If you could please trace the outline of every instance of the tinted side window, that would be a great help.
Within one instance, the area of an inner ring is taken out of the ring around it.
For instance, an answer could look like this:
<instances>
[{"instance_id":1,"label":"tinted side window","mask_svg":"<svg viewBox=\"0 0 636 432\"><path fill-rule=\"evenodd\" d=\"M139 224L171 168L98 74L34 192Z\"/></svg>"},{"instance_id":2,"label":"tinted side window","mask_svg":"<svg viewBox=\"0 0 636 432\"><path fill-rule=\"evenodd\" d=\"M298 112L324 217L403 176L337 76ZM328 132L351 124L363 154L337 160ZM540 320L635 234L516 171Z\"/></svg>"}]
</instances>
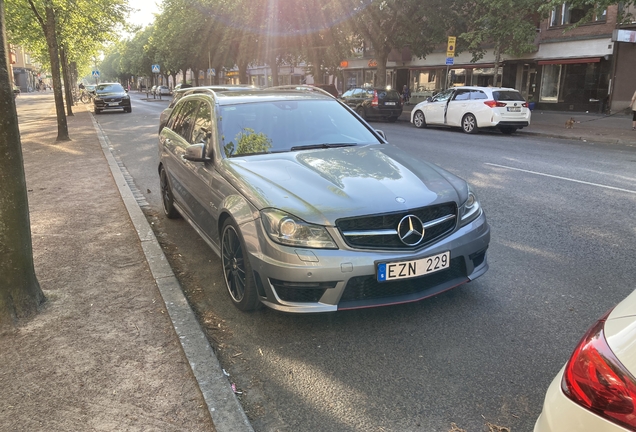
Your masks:
<instances>
[{"instance_id":1,"label":"tinted side window","mask_svg":"<svg viewBox=\"0 0 636 432\"><path fill-rule=\"evenodd\" d=\"M199 102L198 100L189 100L184 103L178 114L178 116L173 124L172 130L176 133L182 136L186 141L190 142L192 127L197 110Z\"/></svg>"},{"instance_id":2,"label":"tinted side window","mask_svg":"<svg viewBox=\"0 0 636 432\"><path fill-rule=\"evenodd\" d=\"M348 90L341 96L344 97L348 97L352 95L353 94L353 90Z\"/></svg>"},{"instance_id":3,"label":"tinted side window","mask_svg":"<svg viewBox=\"0 0 636 432\"><path fill-rule=\"evenodd\" d=\"M210 105L206 102L202 102L199 106L198 112L194 120L192 135L192 144L204 143L207 147L210 135L211 129L211 109Z\"/></svg>"},{"instance_id":4,"label":"tinted side window","mask_svg":"<svg viewBox=\"0 0 636 432\"><path fill-rule=\"evenodd\" d=\"M474 100L484 100L488 99L487 95L482 91L480 90L472 90L471 93L471 99Z\"/></svg>"},{"instance_id":5,"label":"tinted side window","mask_svg":"<svg viewBox=\"0 0 636 432\"><path fill-rule=\"evenodd\" d=\"M523 97L521 95L518 91L514 91L511 90L507 91L495 91L493 92L493 96L496 101L524 101Z\"/></svg>"},{"instance_id":6,"label":"tinted side window","mask_svg":"<svg viewBox=\"0 0 636 432\"><path fill-rule=\"evenodd\" d=\"M463 101L470 100L470 90L458 90L453 98L453 100L459 101Z\"/></svg>"}]
</instances>

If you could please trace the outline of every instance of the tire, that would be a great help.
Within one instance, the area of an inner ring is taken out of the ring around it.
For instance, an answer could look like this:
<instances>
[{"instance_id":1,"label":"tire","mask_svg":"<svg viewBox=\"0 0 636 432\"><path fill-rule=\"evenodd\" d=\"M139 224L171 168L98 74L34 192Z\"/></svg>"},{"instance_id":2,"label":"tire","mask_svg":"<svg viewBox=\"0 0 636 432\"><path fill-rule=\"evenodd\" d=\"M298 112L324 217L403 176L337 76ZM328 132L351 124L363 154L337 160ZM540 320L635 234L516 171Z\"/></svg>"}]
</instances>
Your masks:
<instances>
[{"instance_id":1,"label":"tire","mask_svg":"<svg viewBox=\"0 0 636 432\"><path fill-rule=\"evenodd\" d=\"M356 111L359 116L363 119L366 120L366 117L365 112L363 107L358 107Z\"/></svg>"},{"instance_id":2,"label":"tire","mask_svg":"<svg viewBox=\"0 0 636 432\"><path fill-rule=\"evenodd\" d=\"M462 129L465 133L472 134L478 132L478 129L476 119L474 115L469 113L462 118L462 124L461 122Z\"/></svg>"},{"instance_id":3,"label":"tire","mask_svg":"<svg viewBox=\"0 0 636 432\"><path fill-rule=\"evenodd\" d=\"M96 109L95 108L95 113L96 115L101 114L102 110Z\"/></svg>"},{"instance_id":4,"label":"tire","mask_svg":"<svg viewBox=\"0 0 636 432\"><path fill-rule=\"evenodd\" d=\"M126 107L128 108L124 108L124 112L127 113L131 113L132 111L132 107Z\"/></svg>"},{"instance_id":5,"label":"tire","mask_svg":"<svg viewBox=\"0 0 636 432\"><path fill-rule=\"evenodd\" d=\"M225 283L227 291L234 305L241 311L249 311L257 309L260 304L257 292L253 273L242 236L238 227L232 219L228 217L225 221L222 228L221 243L221 259Z\"/></svg>"},{"instance_id":6,"label":"tire","mask_svg":"<svg viewBox=\"0 0 636 432\"><path fill-rule=\"evenodd\" d=\"M427 126L424 114L423 112L418 110L414 115L413 120L413 124L418 128L426 128Z\"/></svg>"},{"instance_id":7,"label":"tire","mask_svg":"<svg viewBox=\"0 0 636 432\"><path fill-rule=\"evenodd\" d=\"M90 96L89 98L88 94L82 94L80 98L80 101L85 104L89 102L90 102Z\"/></svg>"},{"instance_id":8,"label":"tire","mask_svg":"<svg viewBox=\"0 0 636 432\"><path fill-rule=\"evenodd\" d=\"M387 121L391 123L393 123L397 121L398 117L390 117L386 119L388 120Z\"/></svg>"},{"instance_id":9,"label":"tire","mask_svg":"<svg viewBox=\"0 0 636 432\"><path fill-rule=\"evenodd\" d=\"M165 168L162 166L160 170L160 183L162 203L162 207L167 218L172 219L176 219L182 217L174 205L174 198L170 186Z\"/></svg>"},{"instance_id":10,"label":"tire","mask_svg":"<svg viewBox=\"0 0 636 432\"><path fill-rule=\"evenodd\" d=\"M517 128L513 127L504 127L500 128L501 132L506 135L510 135L516 132Z\"/></svg>"}]
</instances>

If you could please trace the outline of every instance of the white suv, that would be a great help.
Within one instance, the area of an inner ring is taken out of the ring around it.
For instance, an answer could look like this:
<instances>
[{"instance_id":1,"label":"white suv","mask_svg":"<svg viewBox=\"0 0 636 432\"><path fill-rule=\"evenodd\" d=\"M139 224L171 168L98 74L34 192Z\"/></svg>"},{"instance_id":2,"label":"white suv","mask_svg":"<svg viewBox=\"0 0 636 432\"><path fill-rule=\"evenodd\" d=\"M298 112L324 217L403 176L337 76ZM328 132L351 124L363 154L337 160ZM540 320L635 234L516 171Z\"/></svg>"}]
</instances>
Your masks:
<instances>
[{"instance_id":1,"label":"white suv","mask_svg":"<svg viewBox=\"0 0 636 432\"><path fill-rule=\"evenodd\" d=\"M440 125L454 127L461 127L465 133L475 133L480 128L498 128L503 134L512 134L518 129L529 126L531 117L531 112L525 100L517 90L511 88L464 86L447 89L416 105L411 112L411 121L417 128L423 128L429 125Z\"/></svg>"}]
</instances>

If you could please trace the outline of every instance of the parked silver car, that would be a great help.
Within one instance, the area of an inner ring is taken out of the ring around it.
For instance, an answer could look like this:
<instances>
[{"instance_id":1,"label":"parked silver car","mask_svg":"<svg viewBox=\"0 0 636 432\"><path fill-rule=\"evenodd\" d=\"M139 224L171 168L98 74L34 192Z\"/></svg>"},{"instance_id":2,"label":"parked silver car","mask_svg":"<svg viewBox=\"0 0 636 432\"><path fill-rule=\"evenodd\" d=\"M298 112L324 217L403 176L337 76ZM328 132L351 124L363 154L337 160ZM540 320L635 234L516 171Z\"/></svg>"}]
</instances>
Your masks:
<instances>
[{"instance_id":1,"label":"parked silver car","mask_svg":"<svg viewBox=\"0 0 636 432\"><path fill-rule=\"evenodd\" d=\"M221 258L226 288L234 304L241 310L255 309L262 303L274 309L289 312L323 312L417 301L478 278L488 270L486 255L491 231L475 194L465 181L426 161L419 160L386 142L381 131L376 131L341 102L325 94L300 90L262 90L192 94L179 99L159 137L160 162L158 167L164 211L170 219L182 215Z\"/></svg>"}]
</instances>

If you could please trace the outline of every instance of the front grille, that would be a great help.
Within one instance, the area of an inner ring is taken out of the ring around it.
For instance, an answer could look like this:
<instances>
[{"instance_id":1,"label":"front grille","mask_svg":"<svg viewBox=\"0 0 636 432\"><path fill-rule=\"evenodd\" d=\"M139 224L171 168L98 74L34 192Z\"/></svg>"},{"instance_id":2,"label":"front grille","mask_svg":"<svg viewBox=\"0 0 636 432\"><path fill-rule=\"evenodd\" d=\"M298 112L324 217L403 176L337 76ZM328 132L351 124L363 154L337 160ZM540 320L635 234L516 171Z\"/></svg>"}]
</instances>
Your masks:
<instances>
[{"instance_id":1,"label":"front grille","mask_svg":"<svg viewBox=\"0 0 636 432\"><path fill-rule=\"evenodd\" d=\"M311 303L319 301L320 299L327 289L335 288L337 282L318 282L314 283L292 282L283 281L275 279L270 279L271 284L279 298L283 301L290 302Z\"/></svg>"},{"instance_id":2,"label":"front grille","mask_svg":"<svg viewBox=\"0 0 636 432\"><path fill-rule=\"evenodd\" d=\"M427 291L431 291L435 292L437 288L444 284L457 279L460 284L462 278L467 278L464 257L458 257L451 260L449 268L429 275L418 278L385 282L378 282L375 276L366 276L354 277L349 280L340 301L341 306L346 302L377 300L385 298L394 298L396 302L399 301L398 297L425 295Z\"/></svg>"},{"instance_id":3,"label":"front grille","mask_svg":"<svg viewBox=\"0 0 636 432\"><path fill-rule=\"evenodd\" d=\"M434 226L426 229L423 240L414 247L405 245L399 238L397 234L375 235L344 235L348 232L361 231L396 230L401 219L410 214L417 216L425 224L431 221L451 215L457 216L457 205L452 202L422 208L394 213L356 217L336 220L336 225L339 229L346 243L351 247L377 249L418 249L431 244L452 231L456 224L456 217Z\"/></svg>"}]
</instances>

